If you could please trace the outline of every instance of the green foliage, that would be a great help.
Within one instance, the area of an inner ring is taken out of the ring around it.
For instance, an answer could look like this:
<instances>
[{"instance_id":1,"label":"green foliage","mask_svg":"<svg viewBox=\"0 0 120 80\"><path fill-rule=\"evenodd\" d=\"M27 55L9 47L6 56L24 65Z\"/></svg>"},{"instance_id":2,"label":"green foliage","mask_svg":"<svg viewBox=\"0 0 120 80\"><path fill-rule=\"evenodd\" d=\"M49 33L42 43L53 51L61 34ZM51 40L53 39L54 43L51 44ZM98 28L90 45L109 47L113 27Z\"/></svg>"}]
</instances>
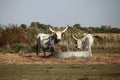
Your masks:
<instances>
[{"instance_id":1,"label":"green foliage","mask_svg":"<svg viewBox=\"0 0 120 80\"><path fill-rule=\"evenodd\" d=\"M27 29L27 25L25 24L21 24L21 26L19 26L25 30Z\"/></svg>"},{"instance_id":2,"label":"green foliage","mask_svg":"<svg viewBox=\"0 0 120 80\"><path fill-rule=\"evenodd\" d=\"M32 46L27 47L23 49L23 52L30 53L32 53L36 51L36 45L32 45Z\"/></svg>"},{"instance_id":3,"label":"green foliage","mask_svg":"<svg viewBox=\"0 0 120 80\"><path fill-rule=\"evenodd\" d=\"M0 48L1 46L0 53L1 51L6 52L18 52L22 50L26 52L35 52L36 42L37 35L40 33L46 33L51 34L51 30L50 32L49 27L51 27L55 29L56 31L58 30L62 30L67 26L63 27L55 27L48 24L42 24L38 22L33 22L29 25L31 26L27 26L26 24L22 24L19 26L11 24L13 25L10 25L2 27L1 26L0 24ZM102 25L101 27L81 27L81 25L80 24L76 24L72 26L68 26L68 30L63 34L65 36L62 36L63 40L69 40L67 39L72 38L72 35L74 35L78 38L81 38L81 34L84 32L93 33L91 34L100 33L120 33L120 29L118 28L111 28L111 26ZM120 44L120 36L115 37L111 35L111 36L102 37L104 41L103 43L107 42L108 43L115 43ZM99 40L95 40L96 43L98 43L102 44ZM24 45L26 46L23 46ZM4 51L5 50L7 51Z\"/></svg>"},{"instance_id":4,"label":"green foliage","mask_svg":"<svg viewBox=\"0 0 120 80\"><path fill-rule=\"evenodd\" d=\"M15 53L17 53L21 50L25 48L24 47L23 44L16 44L11 46L11 50L14 50Z\"/></svg>"}]
</instances>

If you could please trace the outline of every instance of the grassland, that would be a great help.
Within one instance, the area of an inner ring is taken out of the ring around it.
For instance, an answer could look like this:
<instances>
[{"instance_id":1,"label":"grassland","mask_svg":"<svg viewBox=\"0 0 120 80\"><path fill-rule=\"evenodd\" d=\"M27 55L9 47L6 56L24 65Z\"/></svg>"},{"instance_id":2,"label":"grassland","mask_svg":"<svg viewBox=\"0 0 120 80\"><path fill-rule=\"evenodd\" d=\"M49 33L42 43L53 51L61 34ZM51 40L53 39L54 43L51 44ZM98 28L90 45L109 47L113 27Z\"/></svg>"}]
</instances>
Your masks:
<instances>
[{"instance_id":1,"label":"grassland","mask_svg":"<svg viewBox=\"0 0 120 80\"><path fill-rule=\"evenodd\" d=\"M45 64L43 65L39 64L26 64L22 65L8 64L1 64L0 67L0 80L120 80L120 64Z\"/></svg>"},{"instance_id":2,"label":"grassland","mask_svg":"<svg viewBox=\"0 0 120 80\"><path fill-rule=\"evenodd\" d=\"M0 80L120 80L120 49L93 49L93 57L85 58L75 58L75 57L67 59L63 59L49 58L45 59L41 57L40 58L36 58L35 53L31 54L20 54L16 53L12 54L8 53L0 53Z\"/></svg>"}]
</instances>

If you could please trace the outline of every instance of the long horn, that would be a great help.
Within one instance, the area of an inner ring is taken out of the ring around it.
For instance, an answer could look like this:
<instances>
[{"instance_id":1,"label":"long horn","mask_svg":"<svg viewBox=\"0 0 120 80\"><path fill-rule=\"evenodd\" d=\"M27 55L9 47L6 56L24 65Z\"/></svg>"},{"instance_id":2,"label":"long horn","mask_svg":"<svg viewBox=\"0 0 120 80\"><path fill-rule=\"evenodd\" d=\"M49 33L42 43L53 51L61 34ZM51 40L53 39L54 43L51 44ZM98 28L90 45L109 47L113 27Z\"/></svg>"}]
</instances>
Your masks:
<instances>
[{"instance_id":1,"label":"long horn","mask_svg":"<svg viewBox=\"0 0 120 80\"><path fill-rule=\"evenodd\" d=\"M54 33L55 31L50 27L49 26L49 30Z\"/></svg>"},{"instance_id":2,"label":"long horn","mask_svg":"<svg viewBox=\"0 0 120 80\"><path fill-rule=\"evenodd\" d=\"M63 33L69 28L67 27L61 32Z\"/></svg>"},{"instance_id":3,"label":"long horn","mask_svg":"<svg viewBox=\"0 0 120 80\"><path fill-rule=\"evenodd\" d=\"M75 36L72 35L73 39L78 40Z\"/></svg>"}]
</instances>

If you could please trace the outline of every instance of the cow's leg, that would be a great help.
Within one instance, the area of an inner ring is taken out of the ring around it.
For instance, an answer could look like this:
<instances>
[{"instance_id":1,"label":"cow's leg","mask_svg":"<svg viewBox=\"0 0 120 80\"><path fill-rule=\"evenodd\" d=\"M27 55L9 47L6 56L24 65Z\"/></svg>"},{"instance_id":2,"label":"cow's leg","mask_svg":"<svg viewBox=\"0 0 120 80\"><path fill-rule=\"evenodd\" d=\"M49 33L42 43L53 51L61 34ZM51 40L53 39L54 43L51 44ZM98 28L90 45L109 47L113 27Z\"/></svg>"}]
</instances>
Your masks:
<instances>
[{"instance_id":1,"label":"cow's leg","mask_svg":"<svg viewBox=\"0 0 120 80\"><path fill-rule=\"evenodd\" d=\"M46 55L46 48L43 48L44 58L48 57Z\"/></svg>"},{"instance_id":2,"label":"cow's leg","mask_svg":"<svg viewBox=\"0 0 120 80\"><path fill-rule=\"evenodd\" d=\"M91 47L90 45L88 51L89 49L89 56L92 57Z\"/></svg>"},{"instance_id":3,"label":"cow's leg","mask_svg":"<svg viewBox=\"0 0 120 80\"><path fill-rule=\"evenodd\" d=\"M40 38L37 39L36 50L36 54L38 57L40 50Z\"/></svg>"},{"instance_id":4,"label":"cow's leg","mask_svg":"<svg viewBox=\"0 0 120 80\"><path fill-rule=\"evenodd\" d=\"M88 40L88 49L90 54L89 55L91 58L92 56L91 45L92 45Z\"/></svg>"},{"instance_id":5,"label":"cow's leg","mask_svg":"<svg viewBox=\"0 0 120 80\"><path fill-rule=\"evenodd\" d=\"M40 54L39 53L39 44L37 44L36 47L36 55Z\"/></svg>"},{"instance_id":6,"label":"cow's leg","mask_svg":"<svg viewBox=\"0 0 120 80\"><path fill-rule=\"evenodd\" d=\"M51 54L54 58L55 56L55 52L54 47L51 47Z\"/></svg>"},{"instance_id":7,"label":"cow's leg","mask_svg":"<svg viewBox=\"0 0 120 80\"><path fill-rule=\"evenodd\" d=\"M51 54L49 56L55 57L55 51L53 47L51 47L50 50L51 50Z\"/></svg>"}]
</instances>

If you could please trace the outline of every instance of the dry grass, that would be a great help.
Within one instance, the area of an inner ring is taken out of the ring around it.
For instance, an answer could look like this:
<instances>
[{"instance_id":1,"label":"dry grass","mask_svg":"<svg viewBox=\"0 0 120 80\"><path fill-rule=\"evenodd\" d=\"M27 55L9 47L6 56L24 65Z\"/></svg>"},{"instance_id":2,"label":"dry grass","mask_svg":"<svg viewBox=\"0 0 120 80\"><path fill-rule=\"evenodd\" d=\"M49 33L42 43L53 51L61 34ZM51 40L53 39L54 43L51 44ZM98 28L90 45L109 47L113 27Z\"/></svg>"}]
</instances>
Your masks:
<instances>
[{"instance_id":1,"label":"dry grass","mask_svg":"<svg viewBox=\"0 0 120 80\"><path fill-rule=\"evenodd\" d=\"M120 34L116 33L96 33L92 35L103 36L107 36L110 37L108 36L118 37L119 36L120 38Z\"/></svg>"},{"instance_id":2,"label":"dry grass","mask_svg":"<svg viewBox=\"0 0 120 80\"><path fill-rule=\"evenodd\" d=\"M24 53L19 54L15 53L17 54L4 53L0 53L0 63L7 64L120 64L120 54L93 54L93 57L85 58L78 58L74 57L66 59L59 59L51 57L47 58L43 58L42 56L43 56L41 53L40 57L38 57L34 54L36 53L22 54Z\"/></svg>"}]
</instances>

